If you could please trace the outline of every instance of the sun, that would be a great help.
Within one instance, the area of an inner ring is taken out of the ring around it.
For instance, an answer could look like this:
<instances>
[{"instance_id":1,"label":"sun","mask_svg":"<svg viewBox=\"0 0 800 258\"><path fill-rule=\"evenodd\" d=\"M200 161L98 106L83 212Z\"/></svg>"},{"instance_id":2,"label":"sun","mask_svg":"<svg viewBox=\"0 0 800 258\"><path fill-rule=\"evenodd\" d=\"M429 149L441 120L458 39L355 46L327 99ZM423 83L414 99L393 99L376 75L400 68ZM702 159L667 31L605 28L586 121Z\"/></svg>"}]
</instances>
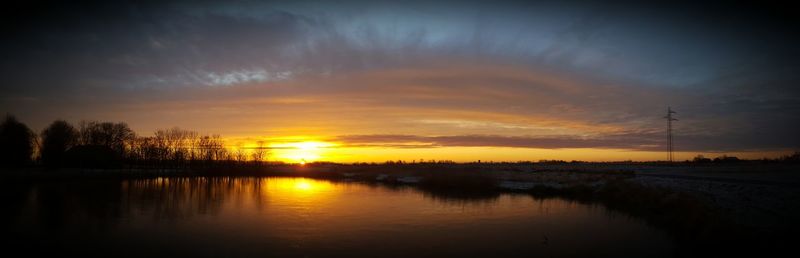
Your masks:
<instances>
[{"instance_id":1,"label":"sun","mask_svg":"<svg viewBox=\"0 0 800 258\"><path fill-rule=\"evenodd\" d=\"M277 143L272 145L276 151L276 156L277 158L285 161L303 165L309 162L314 162L326 158L334 144L326 142L316 141L298 141L296 142L291 142Z\"/></svg>"},{"instance_id":2,"label":"sun","mask_svg":"<svg viewBox=\"0 0 800 258\"><path fill-rule=\"evenodd\" d=\"M303 142L295 143L294 145L298 148L302 150L315 150L321 147L325 147L329 145L328 144L320 142L309 141L307 142Z\"/></svg>"}]
</instances>

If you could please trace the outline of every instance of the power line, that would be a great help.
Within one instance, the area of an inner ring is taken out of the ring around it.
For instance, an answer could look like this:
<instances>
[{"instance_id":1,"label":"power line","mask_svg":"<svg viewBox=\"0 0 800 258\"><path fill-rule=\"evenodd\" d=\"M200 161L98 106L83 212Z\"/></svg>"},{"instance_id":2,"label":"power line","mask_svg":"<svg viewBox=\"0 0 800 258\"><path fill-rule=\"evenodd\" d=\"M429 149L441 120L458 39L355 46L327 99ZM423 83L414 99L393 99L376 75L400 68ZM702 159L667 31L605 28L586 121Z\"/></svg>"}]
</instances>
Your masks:
<instances>
[{"instance_id":1,"label":"power line","mask_svg":"<svg viewBox=\"0 0 800 258\"><path fill-rule=\"evenodd\" d=\"M668 107L667 114L664 118L667 120L667 141L668 161L673 163L674 159L674 153L673 155L674 147L673 143L672 126L672 122L674 121L678 121L678 119L674 118L672 114L676 114L676 112L671 110L671 107Z\"/></svg>"}]
</instances>

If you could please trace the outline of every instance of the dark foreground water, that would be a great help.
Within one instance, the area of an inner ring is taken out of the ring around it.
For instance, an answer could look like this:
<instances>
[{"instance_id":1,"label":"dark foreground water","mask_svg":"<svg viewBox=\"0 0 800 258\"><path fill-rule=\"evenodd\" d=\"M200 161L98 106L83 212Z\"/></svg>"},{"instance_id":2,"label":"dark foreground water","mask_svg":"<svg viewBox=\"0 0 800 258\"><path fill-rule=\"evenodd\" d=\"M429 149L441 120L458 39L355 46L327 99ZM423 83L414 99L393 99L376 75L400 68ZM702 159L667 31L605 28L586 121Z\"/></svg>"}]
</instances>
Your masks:
<instances>
[{"instance_id":1,"label":"dark foreground water","mask_svg":"<svg viewBox=\"0 0 800 258\"><path fill-rule=\"evenodd\" d=\"M492 195L488 196L444 195L403 187L330 182L303 178L159 178L132 180L85 180L6 184L3 190L6 209L3 213L4 252L19 251L30 254L86 254L113 257L125 256L262 257L299 257L362 256L368 257L471 256L496 257L518 256L559 257L659 257L672 255L673 244L667 236L638 219L610 211L599 205L587 205L560 199L536 199L526 195Z\"/></svg>"}]
</instances>

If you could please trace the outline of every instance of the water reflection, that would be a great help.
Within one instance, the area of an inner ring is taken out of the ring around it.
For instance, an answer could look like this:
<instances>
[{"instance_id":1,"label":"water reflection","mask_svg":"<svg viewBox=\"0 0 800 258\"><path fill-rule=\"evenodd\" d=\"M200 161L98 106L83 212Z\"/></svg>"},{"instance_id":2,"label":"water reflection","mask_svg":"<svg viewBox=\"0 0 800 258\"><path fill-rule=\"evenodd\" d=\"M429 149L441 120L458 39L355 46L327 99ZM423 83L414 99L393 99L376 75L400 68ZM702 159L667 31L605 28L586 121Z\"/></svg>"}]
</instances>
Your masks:
<instances>
[{"instance_id":1,"label":"water reflection","mask_svg":"<svg viewBox=\"0 0 800 258\"><path fill-rule=\"evenodd\" d=\"M18 182L3 190L10 209L3 221L9 233L20 236L9 242L10 246L32 248L41 252L134 256L146 255L239 256L319 256L342 255L377 256L488 256L573 255L611 256L666 255L672 247L666 236L641 222L609 211L599 206L584 205L559 199L537 199L527 196L479 192L471 194L419 188L325 181L302 178L277 178L194 177L190 178L161 178L134 180L105 180L62 182ZM114 250L126 250L123 255Z\"/></svg>"}]
</instances>

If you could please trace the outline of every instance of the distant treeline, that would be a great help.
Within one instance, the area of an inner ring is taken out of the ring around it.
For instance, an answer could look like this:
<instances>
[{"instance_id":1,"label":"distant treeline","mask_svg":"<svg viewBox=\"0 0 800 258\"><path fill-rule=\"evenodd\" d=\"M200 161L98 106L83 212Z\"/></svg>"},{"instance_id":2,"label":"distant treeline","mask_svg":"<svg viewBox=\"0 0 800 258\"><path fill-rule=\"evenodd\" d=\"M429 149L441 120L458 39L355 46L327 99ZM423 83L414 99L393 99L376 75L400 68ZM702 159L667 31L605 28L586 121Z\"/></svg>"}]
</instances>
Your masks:
<instances>
[{"instance_id":1,"label":"distant treeline","mask_svg":"<svg viewBox=\"0 0 800 258\"><path fill-rule=\"evenodd\" d=\"M257 166L262 164L270 153L261 141L258 146L247 149L239 148L234 151L228 149L219 135L201 135L194 131L177 128L155 130L154 136L137 136L126 123L116 122L83 121L76 127L63 120L54 121L38 135L11 115L6 115L0 126L0 166L9 167L21 167L35 165L40 165L52 168L68 167L77 168L119 168L123 167L148 168L169 168L210 167L235 164L239 166L244 165Z\"/></svg>"},{"instance_id":2,"label":"distant treeline","mask_svg":"<svg viewBox=\"0 0 800 258\"><path fill-rule=\"evenodd\" d=\"M667 161L634 161L630 160L624 161L595 162L591 162L574 160L570 161L562 160L539 160L537 164L563 164L586 163L596 163L619 164L677 164L690 163L695 164L699 163L718 164L741 163L771 163L780 162L795 163L800 162L800 152L796 152L790 155L786 155L772 159L768 158L756 159L741 159L735 156L722 155L714 158L708 158L703 155L698 155L690 160L669 162Z\"/></svg>"}]
</instances>

